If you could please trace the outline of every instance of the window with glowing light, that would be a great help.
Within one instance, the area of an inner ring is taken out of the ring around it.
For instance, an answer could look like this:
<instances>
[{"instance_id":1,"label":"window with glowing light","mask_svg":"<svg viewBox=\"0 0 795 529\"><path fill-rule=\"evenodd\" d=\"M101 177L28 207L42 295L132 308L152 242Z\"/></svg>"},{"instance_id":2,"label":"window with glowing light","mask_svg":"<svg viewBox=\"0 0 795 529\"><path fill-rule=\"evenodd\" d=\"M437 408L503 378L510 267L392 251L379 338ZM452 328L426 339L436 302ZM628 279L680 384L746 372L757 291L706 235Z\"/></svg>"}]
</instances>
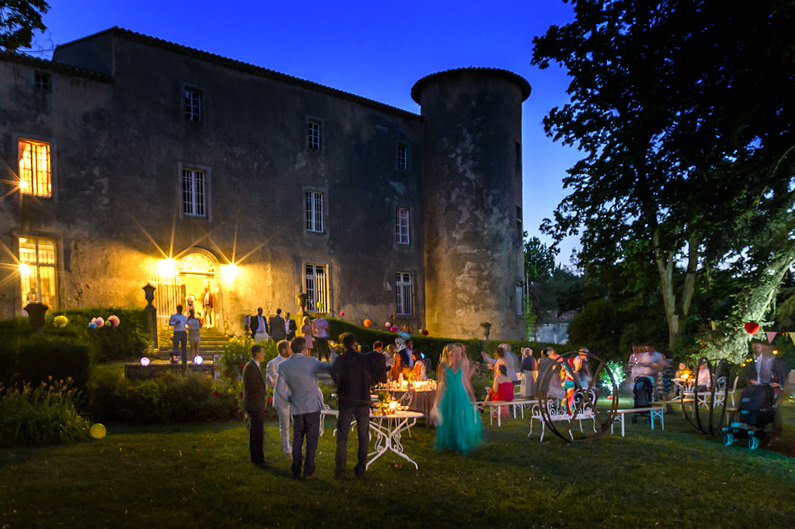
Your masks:
<instances>
[{"instance_id":1,"label":"window with glowing light","mask_svg":"<svg viewBox=\"0 0 795 529\"><path fill-rule=\"evenodd\" d=\"M328 288L327 271L325 265L311 264L307 264L305 272L305 290L307 297L307 310L314 312L326 312L328 309ZM322 309L317 305L322 304Z\"/></svg>"},{"instance_id":2,"label":"window with glowing light","mask_svg":"<svg viewBox=\"0 0 795 529\"><path fill-rule=\"evenodd\" d=\"M411 273L403 272L396 272L396 314L401 315L413 315L413 279Z\"/></svg>"},{"instance_id":3,"label":"window with glowing light","mask_svg":"<svg viewBox=\"0 0 795 529\"><path fill-rule=\"evenodd\" d=\"M206 172L193 169L183 169L182 176L183 213L187 215L200 216L206 216L206 205L205 200L206 194L205 190L206 176Z\"/></svg>"},{"instance_id":4,"label":"window with glowing light","mask_svg":"<svg viewBox=\"0 0 795 529\"><path fill-rule=\"evenodd\" d=\"M20 139L18 147L19 163L19 188L22 193L35 196L48 197L52 196L51 149L49 143L24 139Z\"/></svg>"},{"instance_id":5,"label":"window with glowing light","mask_svg":"<svg viewBox=\"0 0 795 529\"><path fill-rule=\"evenodd\" d=\"M21 237L19 241L19 255L22 292L22 306L35 302L40 302L51 308L57 308L56 279L56 245L54 240L41 238Z\"/></svg>"},{"instance_id":6,"label":"window with glowing light","mask_svg":"<svg viewBox=\"0 0 795 529\"><path fill-rule=\"evenodd\" d=\"M399 244L410 244L409 227L409 208L398 206L396 209L396 229L395 227L396 241Z\"/></svg>"},{"instance_id":7,"label":"window with glowing light","mask_svg":"<svg viewBox=\"0 0 795 529\"><path fill-rule=\"evenodd\" d=\"M305 191L305 211L306 229L308 232L323 233L324 229L323 215L324 209L324 195L322 192L314 191Z\"/></svg>"}]
</instances>

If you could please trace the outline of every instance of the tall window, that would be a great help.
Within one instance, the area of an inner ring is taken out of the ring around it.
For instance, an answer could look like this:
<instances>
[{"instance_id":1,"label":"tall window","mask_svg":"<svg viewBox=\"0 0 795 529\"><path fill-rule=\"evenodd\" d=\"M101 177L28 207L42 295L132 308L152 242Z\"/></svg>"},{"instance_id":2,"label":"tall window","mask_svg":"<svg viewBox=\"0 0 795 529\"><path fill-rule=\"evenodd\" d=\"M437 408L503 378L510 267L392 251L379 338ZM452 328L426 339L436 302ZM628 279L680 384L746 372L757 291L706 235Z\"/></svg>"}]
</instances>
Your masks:
<instances>
[{"instance_id":1,"label":"tall window","mask_svg":"<svg viewBox=\"0 0 795 529\"><path fill-rule=\"evenodd\" d=\"M23 193L37 196L48 197L52 196L51 171L51 151L49 143L20 139L18 147L19 159L19 188Z\"/></svg>"},{"instance_id":2,"label":"tall window","mask_svg":"<svg viewBox=\"0 0 795 529\"><path fill-rule=\"evenodd\" d=\"M22 290L22 307L32 302L40 302L51 308L56 308L57 304L56 289L56 248L55 241L49 239L24 237L19 239L19 251L20 271Z\"/></svg>"},{"instance_id":3,"label":"tall window","mask_svg":"<svg viewBox=\"0 0 795 529\"><path fill-rule=\"evenodd\" d=\"M310 150L320 150L321 146L321 122L316 120L309 120L308 125L307 148Z\"/></svg>"},{"instance_id":4,"label":"tall window","mask_svg":"<svg viewBox=\"0 0 795 529\"><path fill-rule=\"evenodd\" d=\"M400 170L407 170L407 156L408 146L403 143L398 143L397 148L397 168Z\"/></svg>"},{"instance_id":5,"label":"tall window","mask_svg":"<svg viewBox=\"0 0 795 529\"><path fill-rule=\"evenodd\" d=\"M402 272L396 272L396 315L413 315L412 279L412 275L410 273Z\"/></svg>"},{"instance_id":6,"label":"tall window","mask_svg":"<svg viewBox=\"0 0 795 529\"><path fill-rule=\"evenodd\" d=\"M185 115L185 119L189 121L194 121L201 122L201 91L193 88L187 88L186 86L184 95Z\"/></svg>"},{"instance_id":7,"label":"tall window","mask_svg":"<svg viewBox=\"0 0 795 529\"><path fill-rule=\"evenodd\" d=\"M523 226L522 209L520 206L516 206L516 221L518 237L520 244L523 240Z\"/></svg>"},{"instance_id":8,"label":"tall window","mask_svg":"<svg viewBox=\"0 0 795 529\"><path fill-rule=\"evenodd\" d=\"M522 164L522 158L521 143L517 141L516 143L515 141L515 145L516 153L515 151L516 161L516 166L521 168Z\"/></svg>"},{"instance_id":9,"label":"tall window","mask_svg":"<svg viewBox=\"0 0 795 529\"><path fill-rule=\"evenodd\" d=\"M206 216L206 194L205 190L206 174L202 171L191 169L183 169L182 176L183 214L198 216Z\"/></svg>"},{"instance_id":10,"label":"tall window","mask_svg":"<svg viewBox=\"0 0 795 529\"><path fill-rule=\"evenodd\" d=\"M307 264L305 272L305 278L307 301L307 310L315 312L328 312L328 280L325 265Z\"/></svg>"},{"instance_id":11,"label":"tall window","mask_svg":"<svg viewBox=\"0 0 795 529\"><path fill-rule=\"evenodd\" d=\"M324 232L323 214L324 206L324 196L322 192L312 191L305 191L305 198L306 222L306 230L310 232L320 233Z\"/></svg>"},{"instance_id":12,"label":"tall window","mask_svg":"<svg viewBox=\"0 0 795 529\"><path fill-rule=\"evenodd\" d=\"M396 209L396 242L399 244L410 244L409 227L409 208L398 206Z\"/></svg>"}]
</instances>

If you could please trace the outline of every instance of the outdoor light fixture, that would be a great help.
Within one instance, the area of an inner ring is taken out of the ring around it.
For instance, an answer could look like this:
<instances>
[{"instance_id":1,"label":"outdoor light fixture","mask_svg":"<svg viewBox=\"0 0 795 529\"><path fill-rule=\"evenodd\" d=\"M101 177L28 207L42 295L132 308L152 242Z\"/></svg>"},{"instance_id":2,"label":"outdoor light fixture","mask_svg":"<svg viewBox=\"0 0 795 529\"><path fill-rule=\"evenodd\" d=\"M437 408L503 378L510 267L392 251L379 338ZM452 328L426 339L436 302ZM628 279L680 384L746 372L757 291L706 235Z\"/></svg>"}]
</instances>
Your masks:
<instances>
[{"instance_id":1,"label":"outdoor light fixture","mask_svg":"<svg viewBox=\"0 0 795 529\"><path fill-rule=\"evenodd\" d=\"M23 191L28 187L28 183L24 180L20 180L18 184L19 189L22 191Z\"/></svg>"},{"instance_id":2,"label":"outdoor light fixture","mask_svg":"<svg viewBox=\"0 0 795 529\"><path fill-rule=\"evenodd\" d=\"M20 263L19 266L19 270L21 275L25 276L30 275L30 266L24 263Z\"/></svg>"},{"instance_id":3,"label":"outdoor light fixture","mask_svg":"<svg viewBox=\"0 0 795 529\"><path fill-rule=\"evenodd\" d=\"M141 366L145 367L149 366L151 361L150 360L148 357L142 357L140 360L140 362Z\"/></svg>"},{"instance_id":4,"label":"outdoor light fixture","mask_svg":"<svg viewBox=\"0 0 795 529\"><path fill-rule=\"evenodd\" d=\"M166 259L162 259L158 261L158 270L163 274L169 275L173 275L176 271L176 261L172 258L168 258Z\"/></svg>"},{"instance_id":5,"label":"outdoor light fixture","mask_svg":"<svg viewBox=\"0 0 795 529\"><path fill-rule=\"evenodd\" d=\"M221 274L223 279L227 281L233 281L236 277L238 272L237 265L232 263L225 265L221 265Z\"/></svg>"},{"instance_id":6,"label":"outdoor light fixture","mask_svg":"<svg viewBox=\"0 0 795 529\"><path fill-rule=\"evenodd\" d=\"M194 364L196 365L200 365L203 363L203 359L201 356L197 355L194 359Z\"/></svg>"}]
</instances>

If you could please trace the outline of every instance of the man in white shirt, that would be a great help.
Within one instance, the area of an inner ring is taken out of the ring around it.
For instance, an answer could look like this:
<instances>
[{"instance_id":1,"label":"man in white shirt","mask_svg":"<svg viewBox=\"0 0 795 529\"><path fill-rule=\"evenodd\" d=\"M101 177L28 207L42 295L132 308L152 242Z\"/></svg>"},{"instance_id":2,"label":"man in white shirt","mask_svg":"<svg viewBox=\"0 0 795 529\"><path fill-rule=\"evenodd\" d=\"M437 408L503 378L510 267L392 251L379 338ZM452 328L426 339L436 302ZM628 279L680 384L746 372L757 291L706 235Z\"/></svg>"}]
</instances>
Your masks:
<instances>
[{"instance_id":1,"label":"man in white shirt","mask_svg":"<svg viewBox=\"0 0 795 529\"><path fill-rule=\"evenodd\" d=\"M174 328L174 332L172 340L173 349L172 354L172 363L176 363L176 358L179 354L179 347L181 344L181 360L183 364L187 364L187 331L186 329L187 317L182 314L183 309L183 305L177 305L177 313L171 315L168 324Z\"/></svg>"},{"instance_id":2,"label":"man in white shirt","mask_svg":"<svg viewBox=\"0 0 795 529\"><path fill-rule=\"evenodd\" d=\"M262 341L267 341L269 337L267 330L268 329L265 317L263 315L263 308L257 308L257 315L251 318L250 327L252 333L252 337L255 343Z\"/></svg>"},{"instance_id":3,"label":"man in white shirt","mask_svg":"<svg viewBox=\"0 0 795 529\"><path fill-rule=\"evenodd\" d=\"M289 397L288 390L284 396L276 392L275 389L278 382L278 367L291 356L292 352L288 341L284 340L277 343L278 355L266 365L266 382L269 387L273 389L273 404L277 411L279 418L279 426L281 442L285 453L288 459L292 459L292 449L290 433L291 416L290 403L285 397Z\"/></svg>"}]
</instances>

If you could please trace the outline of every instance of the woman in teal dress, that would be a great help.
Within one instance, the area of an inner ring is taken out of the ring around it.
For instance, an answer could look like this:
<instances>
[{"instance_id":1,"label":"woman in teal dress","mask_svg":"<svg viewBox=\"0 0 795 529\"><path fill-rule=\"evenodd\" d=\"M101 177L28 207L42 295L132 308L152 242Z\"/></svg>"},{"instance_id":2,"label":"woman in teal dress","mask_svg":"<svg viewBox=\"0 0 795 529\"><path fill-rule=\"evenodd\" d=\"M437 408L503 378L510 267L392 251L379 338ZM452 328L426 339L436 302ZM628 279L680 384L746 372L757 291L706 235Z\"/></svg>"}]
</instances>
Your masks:
<instances>
[{"instance_id":1,"label":"woman in teal dress","mask_svg":"<svg viewBox=\"0 0 795 529\"><path fill-rule=\"evenodd\" d=\"M446 347L443 357L448 360L440 365L438 385L434 408L438 410L435 449L440 450L453 450L466 455L480 444L483 429L480 416L475 406L475 400L470 381L473 371L462 344L454 344Z\"/></svg>"}]
</instances>

